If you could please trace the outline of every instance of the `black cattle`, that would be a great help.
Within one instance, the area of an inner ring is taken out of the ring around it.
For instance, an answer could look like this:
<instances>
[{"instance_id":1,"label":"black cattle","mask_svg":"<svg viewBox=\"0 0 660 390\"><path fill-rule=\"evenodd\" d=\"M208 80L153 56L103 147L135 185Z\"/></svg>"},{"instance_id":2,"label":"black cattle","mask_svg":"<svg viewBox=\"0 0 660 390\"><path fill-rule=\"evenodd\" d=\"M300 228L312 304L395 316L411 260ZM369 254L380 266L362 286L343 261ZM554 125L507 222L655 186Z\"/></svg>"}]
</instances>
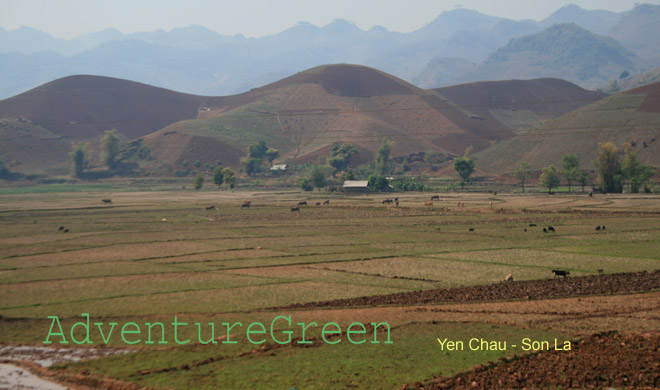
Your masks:
<instances>
[{"instance_id":1,"label":"black cattle","mask_svg":"<svg viewBox=\"0 0 660 390\"><path fill-rule=\"evenodd\" d=\"M317 206L321 206L321 202L316 202L315 205Z\"/></svg>"},{"instance_id":2,"label":"black cattle","mask_svg":"<svg viewBox=\"0 0 660 390\"><path fill-rule=\"evenodd\" d=\"M570 273L569 271L561 270L552 270L556 278L560 277L560 276L565 278L570 275Z\"/></svg>"},{"instance_id":3,"label":"black cattle","mask_svg":"<svg viewBox=\"0 0 660 390\"><path fill-rule=\"evenodd\" d=\"M530 222L529 227L536 227L537 225L533 223L531 223Z\"/></svg>"},{"instance_id":4,"label":"black cattle","mask_svg":"<svg viewBox=\"0 0 660 390\"><path fill-rule=\"evenodd\" d=\"M469 231L472 232L476 229L473 228L469 228Z\"/></svg>"},{"instance_id":5,"label":"black cattle","mask_svg":"<svg viewBox=\"0 0 660 390\"><path fill-rule=\"evenodd\" d=\"M555 232L555 231L554 227L550 226L548 227L548 231Z\"/></svg>"},{"instance_id":6,"label":"black cattle","mask_svg":"<svg viewBox=\"0 0 660 390\"><path fill-rule=\"evenodd\" d=\"M605 229L606 231L606 228L604 224L602 227L603 232Z\"/></svg>"},{"instance_id":7,"label":"black cattle","mask_svg":"<svg viewBox=\"0 0 660 390\"><path fill-rule=\"evenodd\" d=\"M302 201L298 203L298 206L307 206L307 202L306 201Z\"/></svg>"},{"instance_id":8,"label":"black cattle","mask_svg":"<svg viewBox=\"0 0 660 390\"><path fill-rule=\"evenodd\" d=\"M435 200L439 200L439 196L437 195L435 195L431 197L431 201Z\"/></svg>"},{"instance_id":9,"label":"black cattle","mask_svg":"<svg viewBox=\"0 0 660 390\"><path fill-rule=\"evenodd\" d=\"M64 226L60 226L58 230L61 231L65 229L65 227Z\"/></svg>"},{"instance_id":10,"label":"black cattle","mask_svg":"<svg viewBox=\"0 0 660 390\"><path fill-rule=\"evenodd\" d=\"M102 199L102 203L104 203L108 204L112 203L112 200L110 199Z\"/></svg>"},{"instance_id":11,"label":"black cattle","mask_svg":"<svg viewBox=\"0 0 660 390\"><path fill-rule=\"evenodd\" d=\"M323 203L323 205L329 205L330 203L330 201L329 200L325 200Z\"/></svg>"},{"instance_id":12,"label":"black cattle","mask_svg":"<svg viewBox=\"0 0 660 390\"><path fill-rule=\"evenodd\" d=\"M204 209L208 210L212 210L215 209L215 206L213 205L209 205L211 206L208 206Z\"/></svg>"},{"instance_id":13,"label":"black cattle","mask_svg":"<svg viewBox=\"0 0 660 390\"><path fill-rule=\"evenodd\" d=\"M290 212L300 212L300 208L297 206L295 207L291 207Z\"/></svg>"},{"instance_id":14,"label":"black cattle","mask_svg":"<svg viewBox=\"0 0 660 390\"><path fill-rule=\"evenodd\" d=\"M601 226L597 226L595 229L596 231L600 231L601 230Z\"/></svg>"},{"instance_id":15,"label":"black cattle","mask_svg":"<svg viewBox=\"0 0 660 390\"><path fill-rule=\"evenodd\" d=\"M241 209L246 208L250 208L251 206L251 201L246 201L242 204Z\"/></svg>"},{"instance_id":16,"label":"black cattle","mask_svg":"<svg viewBox=\"0 0 660 390\"><path fill-rule=\"evenodd\" d=\"M547 231L548 233L547 228L544 227L543 230L544 233L547 233Z\"/></svg>"}]
</instances>

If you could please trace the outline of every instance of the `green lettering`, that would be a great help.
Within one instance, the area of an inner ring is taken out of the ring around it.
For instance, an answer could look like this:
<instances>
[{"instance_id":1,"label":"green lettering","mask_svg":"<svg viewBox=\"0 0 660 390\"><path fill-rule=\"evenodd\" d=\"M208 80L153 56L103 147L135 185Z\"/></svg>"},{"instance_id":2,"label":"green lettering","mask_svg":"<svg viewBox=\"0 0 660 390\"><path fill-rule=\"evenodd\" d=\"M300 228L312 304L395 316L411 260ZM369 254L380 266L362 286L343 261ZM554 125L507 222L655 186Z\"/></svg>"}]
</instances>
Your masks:
<instances>
[{"instance_id":1,"label":"green lettering","mask_svg":"<svg viewBox=\"0 0 660 390\"><path fill-rule=\"evenodd\" d=\"M165 344L169 343L165 340L165 333L164 326L161 322L157 322L155 323L145 323L146 326L148 326L148 341L145 342L145 344L154 344L154 341L152 341L151 331L153 326L159 325L161 328L161 340L157 343L161 344Z\"/></svg>"},{"instance_id":2,"label":"green lettering","mask_svg":"<svg viewBox=\"0 0 660 390\"><path fill-rule=\"evenodd\" d=\"M271 323L270 329L270 333L272 338L276 343L281 344L287 344L291 343L292 339L292 331L282 331L283 334L287 334L289 338L285 341L281 341L276 338L274 334L275 325L275 321L279 319L284 319L287 321L287 325L291 327L291 316L287 317L283 316L279 316L275 317Z\"/></svg>"},{"instance_id":3,"label":"green lettering","mask_svg":"<svg viewBox=\"0 0 660 390\"><path fill-rule=\"evenodd\" d=\"M355 322L351 324L350 324L347 330L347 337L349 341L353 344L361 344L366 342L366 339L362 339L361 341L354 341L351 336L351 335L356 334L362 334L362 335L366 334L366 328L363 323ZM354 325L358 326L362 329L358 331L353 331L352 329Z\"/></svg>"},{"instance_id":4,"label":"green lettering","mask_svg":"<svg viewBox=\"0 0 660 390\"><path fill-rule=\"evenodd\" d=\"M338 339L334 341L330 341L326 338L326 334L330 334L341 335L341 330L340 326L336 323L332 322L329 322L324 325L322 329L322 337L325 343L330 344L336 344L341 342L341 338L338 338ZM332 331L326 331L326 328L331 325L334 326L338 329Z\"/></svg>"},{"instance_id":5,"label":"green lettering","mask_svg":"<svg viewBox=\"0 0 660 390\"><path fill-rule=\"evenodd\" d=\"M175 342L178 344L186 344L190 342L190 339L188 339L184 341L179 341L178 336L178 325L182 325L185 326L188 324L184 322L183 323L179 323L177 318L175 315L174 321L172 324L174 327L174 334Z\"/></svg>"},{"instance_id":6,"label":"green lettering","mask_svg":"<svg viewBox=\"0 0 660 390\"><path fill-rule=\"evenodd\" d=\"M126 340L125 335L126 334L140 334L140 329L138 325L136 323L132 322L127 322L129 323L126 323L122 326L121 335L123 341L127 344L136 344L140 342L142 340L138 339L135 341L130 341ZM135 330L128 330L127 327L129 326L133 326L137 329Z\"/></svg>"},{"instance_id":7,"label":"green lettering","mask_svg":"<svg viewBox=\"0 0 660 390\"><path fill-rule=\"evenodd\" d=\"M58 316L48 316L47 318L53 319L52 320L51 324L46 340L42 342L44 343L42 344L49 344L53 343L48 339L52 336L58 336L63 337L59 344L68 344L61 326ZM53 327L54 327L56 323L58 328L59 328L59 332L55 333L53 333Z\"/></svg>"},{"instance_id":8,"label":"green lettering","mask_svg":"<svg viewBox=\"0 0 660 390\"><path fill-rule=\"evenodd\" d=\"M252 334L254 333L259 334L266 334L266 330L263 324L258 322L254 322L249 325L247 329L247 337L249 341L253 344L261 344L265 342L265 337L263 340L256 342L252 340L251 335ZM251 330L252 326L257 326L261 328L258 330Z\"/></svg>"},{"instance_id":9,"label":"green lettering","mask_svg":"<svg viewBox=\"0 0 660 390\"><path fill-rule=\"evenodd\" d=\"M230 339L230 335L231 329L236 326L241 326L242 328L242 324L241 322L237 322L235 323L230 325L229 323L223 323L221 324L227 327L226 341L225 339L222 343L225 344L237 344L237 342L233 340Z\"/></svg>"},{"instance_id":10,"label":"green lettering","mask_svg":"<svg viewBox=\"0 0 660 390\"><path fill-rule=\"evenodd\" d=\"M108 323L111 325L111 329L110 330L107 339L105 336L103 332L102 327L103 323L99 323L94 323L99 329L99 333L100 333L105 344L108 344L108 342L114 329L114 327L118 324L116 323Z\"/></svg>"},{"instance_id":11,"label":"green lettering","mask_svg":"<svg viewBox=\"0 0 660 390\"><path fill-rule=\"evenodd\" d=\"M210 322L208 323L211 327L211 336L209 340L204 342L201 338L201 323L195 322L195 326L196 324L198 328L198 339L201 344L211 344L209 343L217 344L217 342L214 338L214 323Z\"/></svg>"},{"instance_id":12,"label":"green lettering","mask_svg":"<svg viewBox=\"0 0 660 390\"><path fill-rule=\"evenodd\" d=\"M89 314L87 313L82 313L81 316L86 318L86 323L84 322L77 322L71 327L71 331L70 332L72 341L77 344L81 344L85 343L92 344L92 341L90 340L89 321ZM85 330L86 334L85 338L81 341L76 340L74 334L75 328L79 326L81 326L86 329Z\"/></svg>"},{"instance_id":13,"label":"green lettering","mask_svg":"<svg viewBox=\"0 0 660 390\"><path fill-rule=\"evenodd\" d=\"M378 324L374 323L370 324L374 326L374 339L371 343L380 343L377 339L377 330L379 326L383 325L386 327L387 331L387 341L383 342L386 344L394 344L391 340L390 326L387 322L383 322Z\"/></svg>"}]
</instances>

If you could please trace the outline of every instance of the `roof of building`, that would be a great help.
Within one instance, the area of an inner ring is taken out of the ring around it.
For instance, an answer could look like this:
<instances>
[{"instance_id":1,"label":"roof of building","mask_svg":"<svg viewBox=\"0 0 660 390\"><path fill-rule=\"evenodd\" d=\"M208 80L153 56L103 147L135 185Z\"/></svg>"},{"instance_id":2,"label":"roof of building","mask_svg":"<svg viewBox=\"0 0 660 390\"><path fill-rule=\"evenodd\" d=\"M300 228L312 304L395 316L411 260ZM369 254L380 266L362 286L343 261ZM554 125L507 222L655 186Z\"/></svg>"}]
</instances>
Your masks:
<instances>
[{"instance_id":1,"label":"roof of building","mask_svg":"<svg viewBox=\"0 0 660 390\"><path fill-rule=\"evenodd\" d=\"M343 186L345 188L354 188L358 187L363 188L368 188L369 184L370 183L366 180L348 180L344 181Z\"/></svg>"}]
</instances>

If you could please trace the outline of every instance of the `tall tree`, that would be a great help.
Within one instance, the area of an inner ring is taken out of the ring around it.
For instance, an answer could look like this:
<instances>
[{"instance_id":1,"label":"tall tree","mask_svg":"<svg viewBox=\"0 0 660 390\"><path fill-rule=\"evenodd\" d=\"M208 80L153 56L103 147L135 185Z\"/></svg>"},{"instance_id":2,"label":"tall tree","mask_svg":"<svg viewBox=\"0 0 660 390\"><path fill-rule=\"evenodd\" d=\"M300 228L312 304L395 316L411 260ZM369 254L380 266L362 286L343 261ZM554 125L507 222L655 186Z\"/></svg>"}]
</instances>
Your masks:
<instances>
[{"instance_id":1,"label":"tall tree","mask_svg":"<svg viewBox=\"0 0 660 390\"><path fill-rule=\"evenodd\" d=\"M559 171L554 165L550 165L550 166L542 168L542 173L540 177L541 185L548 188L548 193L552 193L552 188L558 187L560 182L559 179Z\"/></svg>"},{"instance_id":2,"label":"tall tree","mask_svg":"<svg viewBox=\"0 0 660 390\"><path fill-rule=\"evenodd\" d=\"M195 178L194 185L194 189L197 190L201 190L203 186L204 182L204 178L202 174L200 173L199 172Z\"/></svg>"},{"instance_id":3,"label":"tall tree","mask_svg":"<svg viewBox=\"0 0 660 390\"><path fill-rule=\"evenodd\" d=\"M72 150L70 155L72 159L72 174L76 177L81 177L87 167L88 163L88 158L86 150L85 145L81 143L73 143L72 146Z\"/></svg>"},{"instance_id":4,"label":"tall tree","mask_svg":"<svg viewBox=\"0 0 660 390\"><path fill-rule=\"evenodd\" d=\"M380 147L376 153L374 157L374 163L375 169L377 173L383 175L387 175L392 173L394 166L394 162L390 159L391 149L391 145L387 139L383 139Z\"/></svg>"},{"instance_id":5,"label":"tall tree","mask_svg":"<svg viewBox=\"0 0 660 390\"><path fill-rule=\"evenodd\" d=\"M331 156L325 161L329 166L333 168L333 178L337 172L343 171L347 169L350 164L351 159L354 155L358 154L358 150L352 144L348 143L340 144L337 143L332 146L331 152Z\"/></svg>"},{"instance_id":6,"label":"tall tree","mask_svg":"<svg viewBox=\"0 0 660 390\"><path fill-rule=\"evenodd\" d=\"M531 167L526 161L522 161L516 169L514 175L520 182L522 188L522 192L525 193L525 182L533 177L533 172L531 171Z\"/></svg>"},{"instance_id":7,"label":"tall tree","mask_svg":"<svg viewBox=\"0 0 660 390\"><path fill-rule=\"evenodd\" d=\"M325 174L322 169L318 166L314 166L314 167L311 174L311 182L313 186L320 190L321 188L325 187L327 183Z\"/></svg>"},{"instance_id":8,"label":"tall tree","mask_svg":"<svg viewBox=\"0 0 660 390\"><path fill-rule=\"evenodd\" d=\"M234 189L236 182L236 177L232 169L228 167L222 169L221 173L223 177L223 181L229 185L230 189Z\"/></svg>"},{"instance_id":9,"label":"tall tree","mask_svg":"<svg viewBox=\"0 0 660 390\"><path fill-rule=\"evenodd\" d=\"M619 154L619 149L611 142L605 143L598 143L598 156L594 163L596 167L596 171L598 176L598 182L600 187L603 192L621 192L622 169Z\"/></svg>"},{"instance_id":10,"label":"tall tree","mask_svg":"<svg viewBox=\"0 0 660 390\"><path fill-rule=\"evenodd\" d=\"M214 184L215 184L219 187L223 184L224 180L224 175L223 170L225 169L221 166L219 166L214 169L213 178Z\"/></svg>"},{"instance_id":11,"label":"tall tree","mask_svg":"<svg viewBox=\"0 0 660 390\"><path fill-rule=\"evenodd\" d=\"M567 181L569 188L569 192L571 192L572 181L573 182L578 180L580 175L579 166L580 166L579 159L575 155L565 154L562 158L562 174Z\"/></svg>"},{"instance_id":12,"label":"tall tree","mask_svg":"<svg viewBox=\"0 0 660 390\"><path fill-rule=\"evenodd\" d=\"M119 154L119 139L116 128L111 130L107 130L101 140L102 154L101 156L103 165L104 165L109 169L114 170L117 166L117 157Z\"/></svg>"},{"instance_id":13,"label":"tall tree","mask_svg":"<svg viewBox=\"0 0 660 390\"><path fill-rule=\"evenodd\" d=\"M624 160L622 166L622 170L624 177L628 180L630 193L638 193L641 187L645 185L655 173L655 171L652 167L643 165L638 161L636 153L634 152L630 143L624 143Z\"/></svg>"}]
</instances>

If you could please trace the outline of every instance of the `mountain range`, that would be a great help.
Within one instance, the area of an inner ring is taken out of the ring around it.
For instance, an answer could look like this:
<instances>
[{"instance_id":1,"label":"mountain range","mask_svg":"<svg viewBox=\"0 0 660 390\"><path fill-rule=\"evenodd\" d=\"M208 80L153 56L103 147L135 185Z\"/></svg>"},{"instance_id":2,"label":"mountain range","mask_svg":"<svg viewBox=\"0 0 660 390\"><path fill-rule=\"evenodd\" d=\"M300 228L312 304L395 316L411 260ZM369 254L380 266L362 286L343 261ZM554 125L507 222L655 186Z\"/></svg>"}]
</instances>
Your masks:
<instances>
[{"instance_id":1,"label":"mountain range","mask_svg":"<svg viewBox=\"0 0 660 390\"><path fill-rule=\"evenodd\" d=\"M134 162L147 172L169 174L185 168L185 161L224 165L238 168L248 146L263 140L280 151L280 162L316 162L329 155L333 143L353 143L359 151L355 164L371 161L384 137L392 143L392 156L405 158L427 152L432 153L438 160L447 161L463 153L467 147L473 147L475 152L486 151L515 138L523 131L538 124L556 119L606 97L605 93L589 91L564 80L544 79L481 82L434 89L422 89L379 70L357 65L329 65L314 68L238 95L213 97L185 94L130 81L100 76L81 75L62 78L0 102L0 155L11 170L27 174L66 175L69 171L71 143L89 143L89 150L98 156L100 139L106 130L115 128L123 144L149 149L149 156Z\"/></svg>"},{"instance_id":2,"label":"mountain range","mask_svg":"<svg viewBox=\"0 0 660 390\"><path fill-rule=\"evenodd\" d=\"M120 78L199 95L231 95L246 91L320 65L335 63L362 64L391 74L421 88L430 88L481 80L505 80L515 74L517 78L558 77L588 88L602 87L625 72L633 76L660 65L660 41L647 38L660 35L660 6L644 4L626 12L588 11L574 5L565 6L540 22L529 20L517 21L485 15L475 11L460 9L445 12L421 28L410 33L397 33L378 26L365 31L341 18L322 28L303 22L280 33L259 38L247 38L241 35L225 36L199 26L129 34L110 29L69 40L57 39L45 33L26 27L11 31L0 29L0 100L61 77L78 74L92 74Z\"/></svg>"}]
</instances>

